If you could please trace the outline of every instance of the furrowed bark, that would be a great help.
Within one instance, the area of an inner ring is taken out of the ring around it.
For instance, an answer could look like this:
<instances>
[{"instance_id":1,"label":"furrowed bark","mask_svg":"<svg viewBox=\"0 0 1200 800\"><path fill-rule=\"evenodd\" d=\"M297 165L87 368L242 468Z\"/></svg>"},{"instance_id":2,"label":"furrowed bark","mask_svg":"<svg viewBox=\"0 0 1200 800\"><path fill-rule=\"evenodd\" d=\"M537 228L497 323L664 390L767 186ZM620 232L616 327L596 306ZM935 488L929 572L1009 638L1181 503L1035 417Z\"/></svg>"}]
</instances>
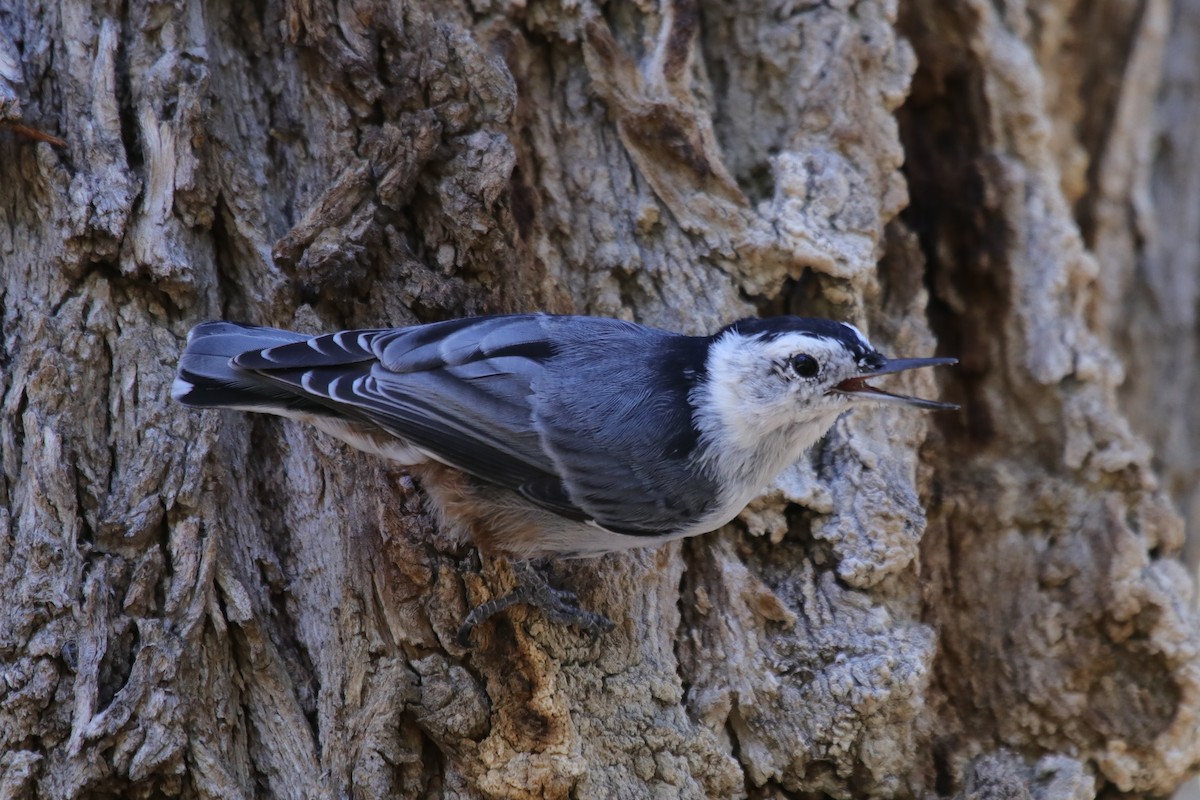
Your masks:
<instances>
[{"instance_id":1,"label":"furrowed bark","mask_svg":"<svg viewBox=\"0 0 1200 800\"><path fill-rule=\"evenodd\" d=\"M791 3L330 2L114 4L31 0L0 12L0 716L0 797L1031 797L1155 797L1172 792L1200 763L1200 643L1184 546L1197 521L1197 247L1196 60L1200 3L934 0ZM596 640L518 607L480 628L469 651L453 640L467 609L507 590L513 575L439 532L418 487L403 471L295 424L229 412L192 413L168 400L175 362L193 323L220 317L314 332L532 309L621 316L694 334L751 314L794 313L851 320L889 354L958 356L958 368L894 378L899 390L963 403L960 415L856 411L727 529L677 545L558 566L558 578L618 624Z\"/></svg>"}]
</instances>

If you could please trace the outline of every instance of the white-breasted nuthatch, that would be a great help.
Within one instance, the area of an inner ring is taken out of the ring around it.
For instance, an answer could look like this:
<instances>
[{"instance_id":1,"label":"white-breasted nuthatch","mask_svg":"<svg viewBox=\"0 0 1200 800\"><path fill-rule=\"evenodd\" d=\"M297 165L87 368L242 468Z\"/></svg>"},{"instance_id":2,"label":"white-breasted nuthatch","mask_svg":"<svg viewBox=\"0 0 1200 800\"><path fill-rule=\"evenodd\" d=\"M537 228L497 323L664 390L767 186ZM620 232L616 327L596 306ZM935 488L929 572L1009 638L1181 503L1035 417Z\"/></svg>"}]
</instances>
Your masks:
<instances>
[{"instance_id":1,"label":"white-breasted nuthatch","mask_svg":"<svg viewBox=\"0 0 1200 800\"><path fill-rule=\"evenodd\" d=\"M700 534L725 525L824 434L845 410L866 403L890 403L926 409L955 409L954 405L884 392L868 384L866 379L914 368L957 363L953 358L887 359L852 324L790 316L741 320L709 336L687 336L614 319L537 313L457 319L402 328L354 330L318 336L224 322L207 322L192 329L171 395L182 404L271 413L307 422L355 447L408 465L446 522L466 531L482 551L498 551L522 559L550 556L588 556ZM608 620L578 609L573 596L535 579L532 587L475 610L463 630L515 602L534 602L556 619L601 628Z\"/></svg>"}]
</instances>

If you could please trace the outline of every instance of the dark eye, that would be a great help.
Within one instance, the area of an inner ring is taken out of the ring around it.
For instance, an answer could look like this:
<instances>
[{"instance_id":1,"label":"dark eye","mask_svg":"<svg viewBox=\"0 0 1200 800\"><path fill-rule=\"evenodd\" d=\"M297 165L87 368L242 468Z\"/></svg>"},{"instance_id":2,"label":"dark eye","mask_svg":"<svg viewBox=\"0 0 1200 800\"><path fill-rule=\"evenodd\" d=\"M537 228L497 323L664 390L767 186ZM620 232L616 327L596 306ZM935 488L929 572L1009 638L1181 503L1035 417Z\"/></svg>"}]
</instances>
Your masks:
<instances>
[{"instance_id":1,"label":"dark eye","mask_svg":"<svg viewBox=\"0 0 1200 800\"><path fill-rule=\"evenodd\" d=\"M815 358L810 355L801 353L792 356L790 362L792 368L799 377L810 378L816 376L819 371L819 364Z\"/></svg>"}]
</instances>

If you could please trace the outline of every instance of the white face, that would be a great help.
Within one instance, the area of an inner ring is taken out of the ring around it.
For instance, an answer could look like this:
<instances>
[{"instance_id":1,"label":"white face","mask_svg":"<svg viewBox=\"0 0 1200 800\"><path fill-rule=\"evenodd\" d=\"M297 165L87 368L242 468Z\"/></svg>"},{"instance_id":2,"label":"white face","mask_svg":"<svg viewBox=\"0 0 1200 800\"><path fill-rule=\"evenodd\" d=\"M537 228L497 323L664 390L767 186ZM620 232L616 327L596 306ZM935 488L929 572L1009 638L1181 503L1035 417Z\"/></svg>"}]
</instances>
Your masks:
<instances>
[{"instance_id":1,"label":"white face","mask_svg":"<svg viewBox=\"0 0 1200 800\"><path fill-rule=\"evenodd\" d=\"M861 375L864 367L844 344L835 339L790 332L770 337L748 337L731 331L713 344L708 365L712 398L719 405L726 424L741 430L746 437L762 436L800 424L831 424L838 414L855 403L854 396L832 391L841 381ZM848 329L870 350L860 332L847 324Z\"/></svg>"},{"instance_id":2,"label":"white face","mask_svg":"<svg viewBox=\"0 0 1200 800\"><path fill-rule=\"evenodd\" d=\"M954 408L950 404L891 394L868 385L864 379L914 368L955 363L949 358L888 359L877 352L853 326L823 320L784 321L770 328L770 322L749 324L747 333L732 327L722 333L709 345L706 378L697 385L690 398L703 445L702 458L722 487L720 502L709 516L697 522L695 531L711 529L728 521L771 480L827 432L843 411L864 403L892 403L925 409ZM803 324L807 332L783 329Z\"/></svg>"}]
</instances>

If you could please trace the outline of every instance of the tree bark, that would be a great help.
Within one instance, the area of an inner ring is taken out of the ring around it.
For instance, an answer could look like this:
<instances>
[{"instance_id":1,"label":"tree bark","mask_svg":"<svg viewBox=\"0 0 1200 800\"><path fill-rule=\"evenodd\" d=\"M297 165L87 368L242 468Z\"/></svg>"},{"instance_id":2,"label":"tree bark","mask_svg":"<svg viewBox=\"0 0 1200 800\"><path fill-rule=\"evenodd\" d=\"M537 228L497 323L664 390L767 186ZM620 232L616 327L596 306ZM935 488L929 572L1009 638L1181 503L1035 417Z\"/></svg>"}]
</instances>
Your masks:
<instances>
[{"instance_id":1,"label":"tree bark","mask_svg":"<svg viewBox=\"0 0 1200 800\"><path fill-rule=\"evenodd\" d=\"M1184 560L1185 525L1200 522L1198 323L1200 195L1200 0L749 2L294 1L281 3L22 1L0 19L0 797L755 797L1081 798L1167 795L1200 764L1200 635ZM618 624L595 639L518 607L479 629L469 650L453 641L466 609L508 589L512 571L439 533L418 486L401 470L296 424L230 412L194 413L169 402L174 365L191 324L220 317L313 332L533 309L619 316L697 334L751 314L794 313L851 320L891 354L959 356L958 369L897 379L907 390L963 403L960 415L855 411L731 526L682 544L557 566L558 578Z\"/></svg>"}]
</instances>

